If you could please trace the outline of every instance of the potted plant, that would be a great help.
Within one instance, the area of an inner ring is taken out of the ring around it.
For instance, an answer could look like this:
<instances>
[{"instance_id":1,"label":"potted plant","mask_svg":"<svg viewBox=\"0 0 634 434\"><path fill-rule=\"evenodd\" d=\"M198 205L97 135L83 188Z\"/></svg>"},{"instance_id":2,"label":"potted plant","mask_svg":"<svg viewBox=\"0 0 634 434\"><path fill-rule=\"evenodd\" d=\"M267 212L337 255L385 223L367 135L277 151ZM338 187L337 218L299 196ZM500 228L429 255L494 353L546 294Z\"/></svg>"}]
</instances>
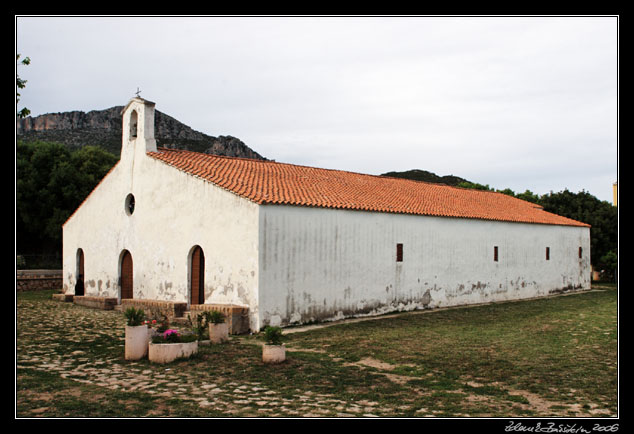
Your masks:
<instances>
[{"instance_id":1,"label":"potted plant","mask_svg":"<svg viewBox=\"0 0 634 434\"><path fill-rule=\"evenodd\" d=\"M280 363L286 360L286 349L282 341L282 329L279 327L275 327L267 326L264 330L264 334L265 344L263 345L262 358L264 363Z\"/></svg>"},{"instance_id":2,"label":"potted plant","mask_svg":"<svg viewBox=\"0 0 634 434\"><path fill-rule=\"evenodd\" d=\"M188 321L189 325L194 333L196 334L199 344L203 344L207 345L210 343L208 333L208 324L206 312L197 314L194 321L192 319L192 315L189 316Z\"/></svg>"},{"instance_id":3,"label":"potted plant","mask_svg":"<svg viewBox=\"0 0 634 434\"><path fill-rule=\"evenodd\" d=\"M150 340L154 337L158 335L160 333L154 328L159 326L156 319L146 319L143 323L147 325L148 331L148 340Z\"/></svg>"},{"instance_id":4,"label":"potted plant","mask_svg":"<svg viewBox=\"0 0 634 434\"><path fill-rule=\"evenodd\" d=\"M165 315L163 315L161 320L157 327L157 331L159 334L163 334L164 332L170 328L169 318Z\"/></svg>"},{"instance_id":5,"label":"potted plant","mask_svg":"<svg viewBox=\"0 0 634 434\"><path fill-rule=\"evenodd\" d=\"M209 337L212 343L220 343L228 341L228 325L226 322L226 317L222 312L213 310L205 312L206 319L209 325Z\"/></svg>"},{"instance_id":6,"label":"potted plant","mask_svg":"<svg viewBox=\"0 0 634 434\"><path fill-rule=\"evenodd\" d=\"M198 352L198 340L196 334L181 334L178 330L168 329L163 333L153 338L149 344L148 357L150 362L161 363L167 363L179 358L188 357Z\"/></svg>"},{"instance_id":7,"label":"potted plant","mask_svg":"<svg viewBox=\"0 0 634 434\"><path fill-rule=\"evenodd\" d=\"M133 307L130 307L124 312L127 322L125 329L125 360L138 360L146 356L148 349L148 328L145 322L145 312L141 309L137 309Z\"/></svg>"}]
</instances>

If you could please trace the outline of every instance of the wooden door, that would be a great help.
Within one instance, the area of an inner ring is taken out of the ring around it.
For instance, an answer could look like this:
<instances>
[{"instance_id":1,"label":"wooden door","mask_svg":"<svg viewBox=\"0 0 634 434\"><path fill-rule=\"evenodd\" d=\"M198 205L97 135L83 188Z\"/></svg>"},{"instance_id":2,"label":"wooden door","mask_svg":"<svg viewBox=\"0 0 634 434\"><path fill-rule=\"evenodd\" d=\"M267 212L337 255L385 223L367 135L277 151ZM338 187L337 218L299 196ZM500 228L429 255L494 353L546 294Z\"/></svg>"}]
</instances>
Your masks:
<instances>
[{"instance_id":1,"label":"wooden door","mask_svg":"<svg viewBox=\"0 0 634 434\"><path fill-rule=\"evenodd\" d=\"M75 287L75 295L82 296L84 295L84 257L83 250L79 248L77 256L78 265L77 263L77 281Z\"/></svg>"},{"instance_id":2,"label":"wooden door","mask_svg":"<svg viewBox=\"0 0 634 434\"><path fill-rule=\"evenodd\" d=\"M190 304L204 304L204 255L202 249L197 245L192 253L191 264L191 297Z\"/></svg>"},{"instance_id":3,"label":"wooden door","mask_svg":"<svg viewBox=\"0 0 634 434\"><path fill-rule=\"evenodd\" d=\"M133 263L131 255L128 251L125 251L122 258L121 267L121 299L133 299Z\"/></svg>"}]
</instances>

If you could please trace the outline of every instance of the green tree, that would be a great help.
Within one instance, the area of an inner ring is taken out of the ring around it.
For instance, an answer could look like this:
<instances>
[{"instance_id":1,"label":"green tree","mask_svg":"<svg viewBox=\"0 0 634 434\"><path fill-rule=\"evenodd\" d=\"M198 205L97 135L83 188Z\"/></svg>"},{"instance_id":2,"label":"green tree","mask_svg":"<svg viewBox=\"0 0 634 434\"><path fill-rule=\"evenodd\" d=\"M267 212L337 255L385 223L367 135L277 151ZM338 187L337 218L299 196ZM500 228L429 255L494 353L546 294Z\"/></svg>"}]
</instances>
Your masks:
<instances>
[{"instance_id":1,"label":"green tree","mask_svg":"<svg viewBox=\"0 0 634 434\"><path fill-rule=\"evenodd\" d=\"M17 171L16 188L16 233L17 249L19 253L28 253L49 254L61 252L62 225L117 161L117 157L97 147L87 146L72 152L61 143L33 142L28 143L18 142L16 167Z\"/></svg>"},{"instance_id":2,"label":"green tree","mask_svg":"<svg viewBox=\"0 0 634 434\"><path fill-rule=\"evenodd\" d=\"M534 193L529 190L527 190L523 193L519 193L514 196L518 198L520 198L519 199L534 203L538 203L540 199L539 195L538 195Z\"/></svg>"},{"instance_id":3,"label":"green tree","mask_svg":"<svg viewBox=\"0 0 634 434\"><path fill-rule=\"evenodd\" d=\"M477 190L492 191L492 190L487 183L487 185L466 181L457 184L457 187L475 189Z\"/></svg>"},{"instance_id":4,"label":"green tree","mask_svg":"<svg viewBox=\"0 0 634 434\"><path fill-rule=\"evenodd\" d=\"M588 192L573 193L567 190L557 193L551 193L541 196L539 203L547 211L583 222L591 225L591 251L592 265L599 269L601 258L610 251L616 252L618 248L618 209L608 202L599 200Z\"/></svg>"},{"instance_id":5,"label":"green tree","mask_svg":"<svg viewBox=\"0 0 634 434\"><path fill-rule=\"evenodd\" d=\"M618 249L618 211L611 203L599 200L588 192L573 193L567 190L557 193L551 193L540 196L527 190L523 193L515 194L512 189L495 190L495 191L541 205L546 211L586 223L591 225L590 235L591 239L591 263L595 268L609 270L612 274L616 270L614 258ZM494 191L489 186L470 182L462 182L458 186L465 188L471 188L481 190ZM608 255L609 251L613 253Z\"/></svg>"},{"instance_id":6,"label":"green tree","mask_svg":"<svg viewBox=\"0 0 634 434\"><path fill-rule=\"evenodd\" d=\"M603 277L606 279L615 281L617 279L618 257L616 251L612 250L601 257L598 265L598 269L603 270Z\"/></svg>"},{"instance_id":7,"label":"green tree","mask_svg":"<svg viewBox=\"0 0 634 434\"><path fill-rule=\"evenodd\" d=\"M496 190L497 192L514 197L516 197L514 191L509 188L507 188L503 190Z\"/></svg>"},{"instance_id":8,"label":"green tree","mask_svg":"<svg viewBox=\"0 0 634 434\"><path fill-rule=\"evenodd\" d=\"M23 65L25 66L30 64L30 58L26 57L20 62L20 54L16 54L16 85L18 89L22 89L26 87L27 80L21 79L17 73L17 65ZM30 114L30 110L25 107L17 112L17 117L22 118L26 117ZM19 101L20 93L16 90L16 107Z\"/></svg>"}]
</instances>

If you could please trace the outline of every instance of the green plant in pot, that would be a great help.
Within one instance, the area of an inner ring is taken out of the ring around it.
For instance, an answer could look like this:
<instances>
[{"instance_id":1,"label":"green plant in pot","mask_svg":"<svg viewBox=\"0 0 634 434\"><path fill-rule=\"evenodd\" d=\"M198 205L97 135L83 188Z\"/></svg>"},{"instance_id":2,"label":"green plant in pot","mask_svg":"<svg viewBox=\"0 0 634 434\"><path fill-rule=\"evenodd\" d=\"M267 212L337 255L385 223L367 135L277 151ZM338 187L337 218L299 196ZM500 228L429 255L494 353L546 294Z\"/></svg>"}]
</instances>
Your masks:
<instances>
[{"instance_id":1,"label":"green plant in pot","mask_svg":"<svg viewBox=\"0 0 634 434\"><path fill-rule=\"evenodd\" d=\"M145 312L141 309L137 309L133 307L129 307L124 311L124 315L127 321L127 326L140 326L144 324L145 318Z\"/></svg>"},{"instance_id":2,"label":"green plant in pot","mask_svg":"<svg viewBox=\"0 0 634 434\"><path fill-rule=\"evenodd\" d=\"M153 338L149 345L149 352L148 357L151 363L167 363L177 359L190 357L198 352L198 342L197 335L192 333L182 333L174 329L168 329L161 334Z\"/></svg>"},{"instance_id":3,"label":"green plant in pot","mask_svg":"<svg viewBox=\"0 0 634 434\"><path fill-rule=\"evenodd\" d=\"M162 319L161 319L157 328L157 332L159 333L163 333L167 330L170 329L170 323L169 319L166 315L162 315Z\"/></svg>"},{"instance_id":4,"label":"green plant in pot","mask_svg":"<svg viewBox=\"0 0 634 434\"><path fill-rule=\"evenodd\" d=\"M264 338L265 342L269 345L282 345L282 337L283 333L281 328L279 327L267 326L264 330Z\"/></svg>"},{"instance_id":5,"label":"green plant in pot","mask_svg":"<svg viewBox=\"0 0 634 434\"><path fill-rule=\"evenodd\" d=\"M280 327L267 326L264 330L264 336L265 343L263 346L262 358L264 363L280 363L286 360L286 349L282 341L283 333Z\"/></svg>"},{"instance_id":6,"label":"green plant in pot","mask_svg":"<svg viewBox=\"0 0 634 434\"><path fill-rule=\"evenodd\" d=\"M146 356L148 351L148 342L149 338L147 325L145 322L145 312L141 309L137 309L133 307L130 307L123 312L126 319L125 336L125 360L138 360Z\"/></svg>"},{"instance_id":7,"label":"green plant in pot","mask_svg":"<svg viewBox=\"0 0 634 434\"><path fill-rule=\"evenodd\" d=\"M212 343L220 343L228 341L228 325L226 321L226 316L222 312L215 310L205 312L206 319L209 325L209 337Z\"/></svg>"},{"instance_id":8,"label":"green plant in pot","mask_svg":"<svg viewBox=\"0 0 634 434\"><path fill-rule=\"evenodd\" d=\"M152 343L157 344L182 343L188 343L192 342L197 341L197 334L190 334L182 333L177 330L173 329L169 329L164 332L160 334L152 339Z\"/></svg>"},{"instance_id":9,"label":"green plant in pot","mask_svg":"<svg viewBox=\"0 0 634 434\"><path fill-rule=\"evenodd\" d=\"M199 341L203 341L208 339L208 317L207 312L196 314L195 319L192 319L192 315L189 316L188 321L189 325Z\"/></svg>"}]
</instances>

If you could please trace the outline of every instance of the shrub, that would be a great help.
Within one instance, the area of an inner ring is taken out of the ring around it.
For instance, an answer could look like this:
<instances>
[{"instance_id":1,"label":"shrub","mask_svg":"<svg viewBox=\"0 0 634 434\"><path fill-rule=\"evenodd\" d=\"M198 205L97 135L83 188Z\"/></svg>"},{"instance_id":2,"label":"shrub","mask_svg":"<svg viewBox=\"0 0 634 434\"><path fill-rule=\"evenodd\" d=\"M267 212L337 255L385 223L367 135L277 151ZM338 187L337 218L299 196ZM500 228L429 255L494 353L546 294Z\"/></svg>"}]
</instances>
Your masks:
<instances>
[{"instance_id":1,"label":"shrub","mask_svg":"<svg viewBox=\"0 0 634 434\"><path fill-rule=\"evenodd\" d=\"M223 323L226 321L226 317L222 312L213 310L215 311L209 311L205 312L205 314L206 318L209 323L218 324Z\"/></svg>"},{"instance_id":2,"label":"shrub","mask_svg":"<svg viewBox=\"0 0 634 434\"><path fill-rule=\"evenodd\" d=\"M170 324L169 319L166 315L163 315L157 327L157 332L162 333L163 333L170 328Z\"/></svg>"},{"instance_id":3,"label":"shrub","mask_svg":"<svg viewBox=\"0 0 634 434\"><path fill-rule=\"evenodd\" d=\"M208 318L207 320L208 315L206 315L207 311L203 313L199 313L196 317L195 321L193 320L191 314L188 319L188 322L193 331L197 336L199 340L203 340L208 333Z\"/></svg>"},{"instance_id":4,"label":"shrub","mask_svg":"<svg viewBox=\"0 0 634 434\"><path fill-rule=\"evenodd\" d=\"M282 328L278 327L267 326L264 330L264 338L267 344L272 345L282 345Z\"/></svg>"},{"instance_id":5,"label":"shrub","mask_svg":"<svg viewBox=\"0 0 634 434\"><path fill-rule=\"evenodd\" d=\"M182 334L176 330L172 329L168 329L161 335L157 336L152 339L152 343L157 344L180 343L186 343L193 342L198 340L197 334Z\"/></svg>"},{"instance_id":6,"label":"shrub","mask_svg":"<svg viewBox=\"0 0 634 434\"><path fill-rule=\"evenodd\" d=\"M141 309L137 309L133 307L129 307L124 313L125 317L126 317L128 326L139 326L144 324L145 318L145 312Z\"/></svg>"}]
</instances>

